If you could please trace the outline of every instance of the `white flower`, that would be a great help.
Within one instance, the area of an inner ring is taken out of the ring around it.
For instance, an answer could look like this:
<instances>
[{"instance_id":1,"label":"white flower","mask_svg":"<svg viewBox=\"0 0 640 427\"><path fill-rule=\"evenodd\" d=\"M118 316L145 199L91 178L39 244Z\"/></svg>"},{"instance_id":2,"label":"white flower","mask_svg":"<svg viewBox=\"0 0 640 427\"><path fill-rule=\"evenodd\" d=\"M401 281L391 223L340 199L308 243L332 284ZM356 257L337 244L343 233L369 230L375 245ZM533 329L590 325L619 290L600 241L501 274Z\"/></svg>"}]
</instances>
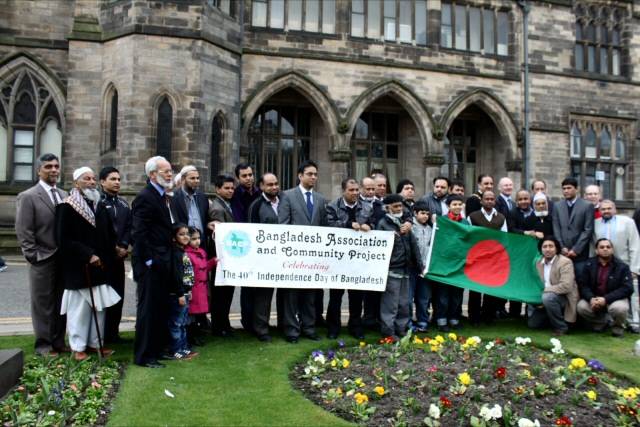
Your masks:
<instances>
[{"instance_id":1,"label":"white flower","mask_svg":"<svg viewBox=\"0 0 640 427\"><path fill-rule=\"evenodd\" d=\"M484 419L484 420L489 421L491 420L489 408L485 405L483 405L480 411L479 416Z\"/></svg>"},{"instance_id":2,"label":"white flower","mask_svg":"<svg viewBox=\"0 0 640 427\"><path fill-rule=\"evenodd\" d=\"M501 408L497 403L490 411L491 419L497 419L502 418L502 412Z\"/></svg>"},{"instance_id":3,"label":"white flower","mask_svg":"<svg viewBox=\"0 0 640 427\"><path fill-rule=\"evenodd\" d=\"M564 354L564 350L562 349L562 345L560 341L556 338L551 338L550 341L553 347L552 346L551 352L555 354Z\"/></svg>"},{"instance_id":4,"label":"white flower","mask_svg":"<svg viewBox=\"0 0 640 427\"><path fill-rule=\"evenodd\" d=\"M495 345L493 341L490 341L490 343L489 341L487 345L486 343L485 349L487 350L491 350L494 346Z\"/></svg>"},{"instance_id":5,"label":"white flower","mask_svg":"<svg viewBox=\"0 0 640 427\"><path fill-rule=\"evenodd\" d=\"M531 339L528 337L516 337L515 339L515 343L519 345L525 345L529 343L531 343Z\"/></svg>"},{"instance_id":6,"label":"white flower","mask_svg":"<svg viewBox=\"0 0 640 427\"><path fill-rule=\"evenodd\" d=\"M532 421L530 419L524 418L520 418L518 421L518 427L540 427L540 424L538 420Z\"/></svg>"},{"instance_id":7,"label":"white flower","mask_svg":"<svg viewBox=\"0 0 640 427\"><path fill-rule=\"evenodd\" d=\"M486 421L496 420L500 418L502 418L502 411L500 405L496 404L495 404L493 408L489 408L485 405L483 405L481 409L479 414L481 418L482 418Z\"/></svg>"},{"instance_id":8,"label":"white flower","mask_svg":"<svg viewBox=\"0 0 640 427\"><path fill-rule=\"evenodd\" d=\"M436 405L432 403L429 408L428 414L430 418L434 419L436 420L440 418L440 408Z\"/></svg>"},{"instance_id":9,"label":"white flower","mask_svg":"<svg viewBox=\"0 0 640 427\"><path fill-rule=\"evenodd\" d=\"M474 337L470 337L478 344L482 342L480 341L482 341L480 337L476 336L472 336Z\"/></svg>"},{"instance_id":10,"label":"white flower","mask_svg":"<svg viewBox=\"0 0 640 427\"><path fill-rule=\"evenodd\" d=\"M318 368L314 366L308 366L304 368L304 371L306 375L314 374L318 372Z\"/></svg>"},{"instance_id":11,"label":"white flower","mask_svg":"<svg viewBox=\"0 0 640 427\"><path fill-rule=\"evenodd\" d=\"M50 416L54 416L56 414L55 410L51 410L49 411L48 411L47 415Z\"/></svg>"},{"instance_id":12,"label":"white flower","mask_svg":"<svg viewBox=\"0 0 640 427\"><path fill-rule=\"evenodd\" d=\"M324 365L326 361L325 356L321 354L317 356L313 359L313 360L318 363L322 365Z\"/></svg>"}]
</instances>

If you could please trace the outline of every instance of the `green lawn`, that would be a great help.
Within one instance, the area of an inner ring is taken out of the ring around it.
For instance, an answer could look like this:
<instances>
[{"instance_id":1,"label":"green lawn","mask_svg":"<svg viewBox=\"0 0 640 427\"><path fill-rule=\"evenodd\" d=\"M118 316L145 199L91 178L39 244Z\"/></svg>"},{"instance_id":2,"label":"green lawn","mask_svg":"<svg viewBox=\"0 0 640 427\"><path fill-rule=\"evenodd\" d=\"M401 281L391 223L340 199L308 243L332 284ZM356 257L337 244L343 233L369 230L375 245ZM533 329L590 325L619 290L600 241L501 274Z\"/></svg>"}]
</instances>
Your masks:
<instances>
[{"instance_id":1,"label":"green lawn","mask_svg":"<svg viewBox=\"0 0 640 427\"><path fill-rule=\"evenodd\" d=\"M337 344L326 340L320 343L303 340L297 345L289 345L277 336L272 344L262 344L247 335L239 334L238 338L228 340L209 338L206 345L200 348L201 356L191 361L166 362L168 368L151 370L131 365L127 369L108 424L115 426L168 425L299 425L312 426L347 425L349 424L317 407L290 386L288 375L291 366L304 358L315 348L326 349ZM588 358L598 358L608 369L624 375L640 385L640 364L632 352L634 343L640 336L628 334L622 339L613 338L608 335L577 332L560 339L566 351ZM538 346L549 346L550 333L531 331L520 323L506 322L490 327L460 330L459 335L478 335L484 339L530 336ZM2 337L0 341L0 348L20 347L31 355L32 337ZM116 346L116 358L127 363L131 360L131 345ZM368 334L367 341L371 343L379 338L377 334ZM174 394L174 400L164 395L165 388ZM356 345L356 340L345 339L347 345Z\"/></svg>"}]
</instances>

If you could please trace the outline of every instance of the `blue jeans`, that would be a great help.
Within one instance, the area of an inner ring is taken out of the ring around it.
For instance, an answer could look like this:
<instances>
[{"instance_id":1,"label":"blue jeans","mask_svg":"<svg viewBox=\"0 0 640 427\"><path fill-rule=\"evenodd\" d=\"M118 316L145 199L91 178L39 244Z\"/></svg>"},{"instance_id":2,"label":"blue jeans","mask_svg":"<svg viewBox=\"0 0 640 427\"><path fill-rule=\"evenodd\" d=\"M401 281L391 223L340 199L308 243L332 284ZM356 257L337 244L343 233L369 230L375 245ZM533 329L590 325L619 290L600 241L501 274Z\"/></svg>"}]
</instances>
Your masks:
<instances>
[{"instance_id":1,"label":"blue jeans","mask_svg":"<svg viewBox=\"0 0 640 427\"><path fill-rule=\"evenodd\" d=\"M429 304L431 297L431 285L429 281L420 275L419 271L412 271L410 276L409 301L410 319L414 318L413 317L413 306L415 301L416 317L416 323L414 326L425 329L428 327L429 313L428 315Z\"/></svg>"},{"instance_id":2,"label":"blue jeans","mask_svg":"<svg viewBox=\"0 0 640 427\"><path fill-rule=\"evenodd\" d=\"M183 307L179 305L178 298L174 296L170 296L169 305L169 316L168 325L170 336L170 350L172 354L188 349L186 327L189 321L188 308L189 306L187 297L185 295L186 303Z\"/></svg>"},{"instance_id":3,"label":"blue jeans","mask_svg":"<svg viewBox=\"0 0 640 427\"><path fill-rule=\"evenodd\" d=\"M458 325L463 297L464 289L454 286L441 283L435 283L438 288L438 297L436 303L436 311L438 316L437 321L438 326L446 326L447 322L453 326Z\"/></svg>"}]
</instances>

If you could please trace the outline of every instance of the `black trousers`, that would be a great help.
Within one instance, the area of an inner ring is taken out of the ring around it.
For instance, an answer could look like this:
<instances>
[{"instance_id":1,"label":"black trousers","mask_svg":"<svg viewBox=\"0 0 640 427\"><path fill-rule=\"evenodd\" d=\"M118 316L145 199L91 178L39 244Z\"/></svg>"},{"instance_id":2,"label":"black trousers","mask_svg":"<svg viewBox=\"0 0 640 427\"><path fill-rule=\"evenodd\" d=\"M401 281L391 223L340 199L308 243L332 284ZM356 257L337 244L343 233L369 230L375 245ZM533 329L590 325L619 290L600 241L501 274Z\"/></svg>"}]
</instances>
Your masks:
<instances>
[{"instance_id":1,"label":"black trousers","mask_svg":"<svg viewBox=\"0 0 640 427\"><path fill-rule=\"evenodd\" d=\"M134 363L141 365L153 360L157 360L168 341L168 294L166 281L169 276L166 266L168 262L163 265L153 263L152 267L141 266L140 271L137 275L137 299L136 322L136 331L134 345Z\"/></svg>"},{"instance_id":2,"label":"black trousers","mask_svg":"<svg viewBox=\"0 0 640 427\"><path fill-rule=\"evenodd\" d=\"M380 314L380 299L383 292L369 291L364 291L364 312L363 323L364 327L379 330Z\"/></svg>"},{"instance_id":3,"label":"black trousers","mask_svg":"<svg viewBox=\"0 0 640 427\"><path fill-rule=\"evenodd\" d=\"M282 294L282 328L285 335L289 337L298 337L301 333L305 335L315 335L316 311L315 307L316 295L315 290L305 290L281 288L278 292Z\"/></svg>"},{"instance_id":4,"label":"black trousers","mask_svg":"<svg viewBox=\"0 0 640 427\"><path fill-rule=\"evenodd\" d=\"M353 335L363 335L363 330L362 317L364 301L366 291L348 290L348 301L349 313L348 326L349 332ZM326 320L329 334L339 335L341 327L341 310L342 300L344 293L344 289L331 289L327 311Z\"/></svg>"},{"instance_id":5,"label":"black trousers","mask_svg":"<svg viewBox=\"0 0 640 427\"><path fill-rule=\"evenodd\" d=\"M212 330L214 333L218 333L230 330L231 328L229 317L230 309L233 298L235 287L227 286L213 286L211 294L211 300Z\"/></svg>"},{"instance_id":6,"label":"black trousers","mask_svg":"<svg viewBox=\"0 0 640 427\"><path fill-rule=\"evenodd\" d=\"M104 335L105 342L112 342L118 338L119 334L119 325L121 320L124 301L125 289L125 273L124 260L117 258L110 268L110 285L122 299L119 302L113 306L107 308L105 312Z\"/></svg>"},{"instance_id":7,"label":"black trousers","mask_svg":"<svg viewBox=\"0 0 640 427\"><path fill-rule=\"evenodd\" d=\"M473 291L469 291L468 309L470 322L478 322L482 320L489 321L494 320L496 311L502 302L502 307L504 307L504 303L502 299L488 295Z\"/></svg>"},{"instance_id":8,"label":"black trousers","mask_svg":"<svg viewBox=\"0 0 640 427\"><path fill-rule=\"evenodd\" d=\"M324 291L325 290L321 289L314 290L315 306L315 318L316 326L324 326L323 311L324 313Z\"/></svg>"},{"instance_id":9,"label":"black trousers","mask_svg":"<svg viewBox=\"0 0 640 427\"><path fill-rule=\"evenodd\" d=\"M252 288L252 304L253 308L251 325L253 330L257 336L266 335L269 333L269 323L271 311L271 305L274 289L272 288Z\"/></svg>"},{"instance_id":10,"label":"black trousers","mask_svg":"<svg viewBox=\"0 0 640 427\"><path fill-rule=\"evenodd\" d=\"M253 293L256 288L250 287L241 287L240 292L241 319L241 323L244 329L249 332L253 332L253 320L254 304Z\"/></svg>"}]
</instances>

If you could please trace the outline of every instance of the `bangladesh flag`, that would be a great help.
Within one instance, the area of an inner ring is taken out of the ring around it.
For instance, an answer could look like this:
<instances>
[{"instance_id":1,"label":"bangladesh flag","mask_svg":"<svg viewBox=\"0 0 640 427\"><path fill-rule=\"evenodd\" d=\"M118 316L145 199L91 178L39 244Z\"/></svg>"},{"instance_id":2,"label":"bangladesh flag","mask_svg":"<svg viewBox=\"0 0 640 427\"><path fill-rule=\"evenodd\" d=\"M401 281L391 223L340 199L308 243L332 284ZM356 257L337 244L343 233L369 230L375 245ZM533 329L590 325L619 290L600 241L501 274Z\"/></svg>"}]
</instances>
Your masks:
<instances>
[{"instance_id":1,"label":"bangladesh flag","mask_svg":"<svg viewBox=\"0 0 640 427\"><path fill-rule=\"evenodd\" d=\"M445 217L438 217L436 227L433 234L427 261L427 272L426 277L435 281L452 285L511 300L534 304L541 304L542 291L544 287L534 264L540 257L537 247L537 240L533 237L480 227L452 221Z\"/></svg>"}]
</instances>

